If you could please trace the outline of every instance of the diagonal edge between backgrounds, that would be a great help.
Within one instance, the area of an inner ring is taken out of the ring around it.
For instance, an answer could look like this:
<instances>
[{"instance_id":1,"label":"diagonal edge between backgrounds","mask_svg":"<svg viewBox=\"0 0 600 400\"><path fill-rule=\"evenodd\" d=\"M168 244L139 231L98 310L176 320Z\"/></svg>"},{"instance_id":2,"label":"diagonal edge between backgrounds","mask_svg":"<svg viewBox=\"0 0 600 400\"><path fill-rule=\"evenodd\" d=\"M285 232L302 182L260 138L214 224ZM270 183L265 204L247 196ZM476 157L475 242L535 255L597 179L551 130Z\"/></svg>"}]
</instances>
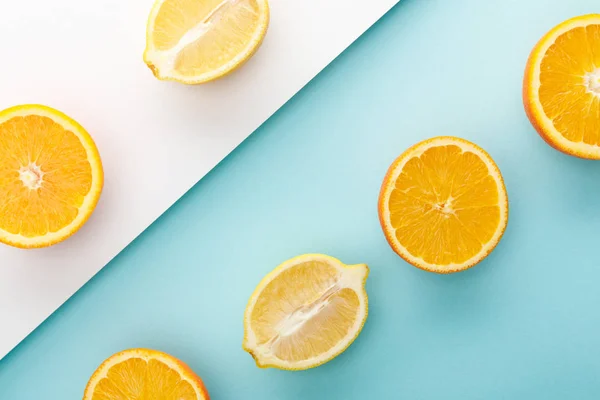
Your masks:
<instances>
[{"instance_id":1,"label":"diagonal edge between backgrounds","mask_svg":"<svg viewBox=\"0 0 600 400\"><path fill-rule=\"evenodd\" d=\"M249 138L255 134L257 130L290 102L299 93L338 58L342 56L348 49L352 45L362 36L371 29L391 10L399 3L399 0L393 0L390 5L385 7L379 14L375 21L369 23L354 36L348 38L343 45L342 49L331 57L324 66L313 74L305 84L296 90L285 100L280 104L260 123L255 126L249 135L229 148L226 156L209 171L198 179L192 184L182 190L174 196L175 200L161 212L153 216L149 216L144 224L145 228L142 231L130 238L128 244L115 254L109 257L103 262L103 267L97 270L85 278L85 283L68 295L65 301L60 304L47 315L44 318L38 325L29 327L27 332L22 332L21 337L16 345L10 347L0 345L0 367L3 360L15 352L21 345L37 328L41 326L78 292L84 288L89 282L93 278L120 254L124 251L170 209L175 206L180 199L216 168L228 159L233 151Z\"/></svg>"}]
</instances>

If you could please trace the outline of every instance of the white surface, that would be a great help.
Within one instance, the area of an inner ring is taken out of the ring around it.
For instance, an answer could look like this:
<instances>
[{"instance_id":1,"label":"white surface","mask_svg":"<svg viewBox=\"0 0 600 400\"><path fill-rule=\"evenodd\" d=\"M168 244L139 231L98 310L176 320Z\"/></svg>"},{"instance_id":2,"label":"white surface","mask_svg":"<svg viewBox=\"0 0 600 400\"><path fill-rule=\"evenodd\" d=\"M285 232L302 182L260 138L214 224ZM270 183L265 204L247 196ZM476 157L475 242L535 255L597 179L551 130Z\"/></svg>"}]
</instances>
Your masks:
<instances>
[{"instance_id":1,"label":"white surface","mask_svg":"<svg viewBox=\"0 0 600 400\"><path fill-rule=\"evenodd\" d=\"M11 3L4 6L0 15L0 52L3 62L0 78L0 109L23 103L42 103L63 111L81 123L96 140L105 167L105 188L97 210L84 228L72 238L52 248L26 251L0 246L0 354L2 358L242 141L397 2L393 0L271 0L271 23L263 46L249 63L228 78L208 85L193 87L156 81L141 59L145 43L145 24L153 0L52 0L31 0Z\"/></svg>"}]
</instances>

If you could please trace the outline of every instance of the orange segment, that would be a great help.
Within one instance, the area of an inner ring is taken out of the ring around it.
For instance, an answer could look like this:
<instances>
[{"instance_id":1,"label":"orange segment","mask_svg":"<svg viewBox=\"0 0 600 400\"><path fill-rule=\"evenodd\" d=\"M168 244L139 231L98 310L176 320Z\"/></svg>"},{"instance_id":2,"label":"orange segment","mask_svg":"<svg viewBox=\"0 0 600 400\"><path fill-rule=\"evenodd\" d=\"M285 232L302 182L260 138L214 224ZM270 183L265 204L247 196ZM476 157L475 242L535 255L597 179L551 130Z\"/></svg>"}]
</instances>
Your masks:
<instances>
[{"instance_id":1,"label":"orange segment","mask_svg":"<svg viewBox=\"0 0 600 400\"><path fill-rule=\"evenodd\" d=\"M89 134L77 123L58 111L40 105L27 105L10 108L0 113L0 242L23 248L49 246L65 239L81 227L90 216L99 198L103 183L103 171L97 149Z\"/></svg>"},{"instance_id":2,"label":"orange segment","mask_svg":"<svg viewBox=\"0 0 600 400\"><path fill-rule=\"evenodd\" d=\"M434 272L447 273L464 270L476 264L488 255L499 241L506 227L508 215L507 197L502 178L496 165L487 153L475 145L462 139L450 137L439 137L416 144L404 153L392 164L383 183L379 200L379 211L380 221L386 237L393 249L408 262L420 268Z\"/></svg>"},{"instance_id":3,"label":"orange segment","mask_svg":"<svg viewBox=\"0 0 600 400\"><path fill-rule=\"evenodd\" d=\"M533 125L542 137L551 145L562 152L583 158L600 159L600 14L577 17L560 24L541 39L532 52L525 73L523 95L526 112Z\"/></svg>"},{"instance_id":4,"label":"orange segment","mask_svg":"<svg viewBox=\"0 0 600 400\"><path fill-rule=\"evenodd\" d=\"M209 396L202 381L186 364L167 354L153 350L143 349L131 349L116 354L109 358L96 370L85 389L83 400L152 400L156 399L167 400L209 400Z\"/></svg>"}]
</instances>

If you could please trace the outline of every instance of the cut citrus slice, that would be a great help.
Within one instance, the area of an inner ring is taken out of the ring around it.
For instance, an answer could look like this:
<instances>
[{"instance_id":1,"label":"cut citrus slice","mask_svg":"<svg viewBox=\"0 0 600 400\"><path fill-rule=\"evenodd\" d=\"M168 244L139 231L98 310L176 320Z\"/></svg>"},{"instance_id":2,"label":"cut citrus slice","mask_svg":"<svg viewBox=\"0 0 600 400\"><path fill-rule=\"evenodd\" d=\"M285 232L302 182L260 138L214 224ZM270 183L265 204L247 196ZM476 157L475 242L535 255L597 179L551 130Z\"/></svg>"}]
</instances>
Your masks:
<instances>
[{"instance_id":1,"label":"cut citrus slice","mask_svg":"<svg viewBox=\"0 0 600 400\"><path fill-rule=\"evenodd\" d=\"M269 21L269 9L267 0L157 0L150 14L147 29L147 42L144 59L157 78L164 80L172 80L189 84L203 83L223 76L236 69L251 57L259 47L266 33Z\"/></svg>"},{"instance_id":2,"label":"cut citrus slice","mask_svg":"<svg viewBox=\"0 0 600 400\"><path fill-rule=\"evenodd\" d=\"M251 354L260 368L272 367L289 370L301 370L316 367L332 359L343 352L357 337L366 321L368 310L368 300L365 288L366 279L369 271L367 265L346 266L338 260L328 256L315 254L308 254L286 261L265 277L254 291L246 309L244 322L245 330L243 348Z\"/></svg>"},{"instance_id":3,"label":"cut citrus slice","mask_svg":"<svg viewBox=\"0 0 600 400\"><path fill-rule=\"evenodd\" d=\"M532 52L527 65L524 79L523 100L528 117L542 138L553 147L567 154L590 159L600 159L600 14L577 17L567 21L556 27L541 39Z\"/></svg>"},{"instance_id":4,"label":"cut citrus slice","mask_svg":"<svg viewBox=\"0 0 600 400\"><path fill-rule=\"evenodd\" d=\"M503 235L508 219L508 206L506 190L499 169L489 155L479 147L465 140L452 137L438 137L420 143L407 150L391 165L382 186L378 206L380 221L386 237L392 248L405 260L418 268L437 273L451 273L467 269L484 259L495 247Z\"/></svg>"},{"instance_id":5,"label":"cut citrus slice","mask_svg":"<svg viewBox=\"0 0 600 400\"><path fill-rule=\"evenodd\" d=\"M0 242L23 248L45 247L60 242L73 234L88 220L98 201L103 185L103 170L97 148L88 133L77 123L59 111L40 105L21 105L0 112Z\"/></svg>"},{"instance_id":6,"label":"cut citrus slice","mask_svg":"<svg viewBox=\"0 0 600 400\"><path fill-rule=\"evenodd\" d=\"M102 363L92 376L85 389L83 400L130 400L134 399L189 400L209 400L209 396L202 381L186 364L167 354L158 351L146 349L131 349L115 354Z\"/></svg>"}]
</instances>

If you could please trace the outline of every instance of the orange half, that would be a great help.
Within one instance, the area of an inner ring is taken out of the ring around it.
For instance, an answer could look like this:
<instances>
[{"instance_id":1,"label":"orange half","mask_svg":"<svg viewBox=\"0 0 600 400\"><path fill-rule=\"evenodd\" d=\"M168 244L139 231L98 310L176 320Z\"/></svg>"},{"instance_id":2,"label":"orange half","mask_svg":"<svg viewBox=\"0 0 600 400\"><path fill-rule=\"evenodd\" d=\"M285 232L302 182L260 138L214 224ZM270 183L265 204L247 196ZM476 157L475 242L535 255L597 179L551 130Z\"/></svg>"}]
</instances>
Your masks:
<instances>
[{"instance_id":1,"label":"orange half","mask_svg":"<svg viewBox=\"0 0 600 400\"><path fill-rule=\"evenodd\" d=\"M465 140L453 137L437 137L417 144L406 151L391 165L382 185L378 206L380 222L389 244L406 261L419 268L436 273L450 273L465 270L480 262L496 247L506 228L508 219L508 198L500 171L490 156L481 148Z\"/></svg>"},{"instance_id":2,"label":"orange half","mask_svg":"<svg viewBox=\"0 0 600 400\"><path fill-rule=\"evenodd\" d=\"M588 159L600 159L600 14L595 14L577 17L560 24L543 37L531 53L525 73L523 95L525 109L530 120L543 139L553 147L567 154Z\"/></svg>"},{"instance_id":3,"label":"orange half","mask_svg":"<svg viewBox=\"0 0 600 400\"><path fill-rule=\"evenodd\" d=\"M167 354L158 351L146 349L131 349L116 354L107 359L93 374L85 390L83 400L128 400L132 399L145 400L209 400L209 396L201 379L185 364L179 360Z\"/></svg>"},{"instance_id":4,"label":"orange half","mask_svg":"<svg viewBox=\"0 0 600 400\"><path fill-rule=\"evenodd\" d=\"M23 248L45 247L60 242L73 234L87 221L98 202L103 185L103 170L98 151L92 139L82 126L61 112L41 105L21 105L0 112L0 242Z\"/></svg>"}]
</instances>

